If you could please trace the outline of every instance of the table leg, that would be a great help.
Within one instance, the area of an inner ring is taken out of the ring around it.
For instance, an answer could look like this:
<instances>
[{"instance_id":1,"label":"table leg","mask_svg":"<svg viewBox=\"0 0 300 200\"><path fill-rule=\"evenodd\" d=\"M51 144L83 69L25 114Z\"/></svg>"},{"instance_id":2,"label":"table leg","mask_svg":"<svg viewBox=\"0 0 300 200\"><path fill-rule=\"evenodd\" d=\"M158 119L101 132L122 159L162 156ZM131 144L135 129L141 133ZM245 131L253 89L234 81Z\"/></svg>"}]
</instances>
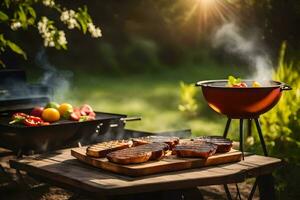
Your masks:
<instances>
[{"instance_id":1,"label":"table leg","mask_svg":"<svg viewBox=\"0 0 300 200\"><path fill-rule=\"evenodd\" d=\"M266 174L268 175L264 175L257 177L259 192L260 198L261 200L265 200L276 199L274 185L274 176L273 178L272 174Z\"/></svg>"},{"instance_id":2,"label":"table leg","mask_svg":"<svg viewBox=\"0 0 300 200\"><path fill-rule=\"evenodd\" d=\"M269 174L265 175L257 177L258 186L259 188L260 199L265 200L271 199L275 199L275 194L274 181L274 177L271 175L273 174ZM255 121L256 126L257 130L260 140L263 151L265 156L268 156L268 154L266 146L262 132L260 123L258 118L256 118Z\"/></svg>"},{"instance_id":3,"label":"table leg","mask_svg":"<svg viewBox=\"0 0 300 200\"><path fill-rule=\"evenodd\" d=\"M228 185L226 184L224 184L224 187L226 194L228 200L232 200L231 194L228 188Z\"/></svg>"}]
</instances>

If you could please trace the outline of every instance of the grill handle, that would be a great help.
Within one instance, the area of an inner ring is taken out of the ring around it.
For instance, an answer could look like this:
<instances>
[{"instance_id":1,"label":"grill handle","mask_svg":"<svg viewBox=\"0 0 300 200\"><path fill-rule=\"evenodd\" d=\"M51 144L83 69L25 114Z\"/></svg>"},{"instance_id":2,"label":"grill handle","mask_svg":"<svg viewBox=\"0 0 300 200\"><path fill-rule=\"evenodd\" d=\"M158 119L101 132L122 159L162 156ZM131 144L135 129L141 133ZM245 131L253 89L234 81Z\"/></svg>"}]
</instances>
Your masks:
<instances>
[{"instance_id":1,"label":"grill handle","mask_svg":"<svg viewBox=\"0 0 300 200\"><path fill-rule=\"evenodd\" d=\"M282 84L280 87L281 91L288 90L292 90L292 87L287 84L283 83Z\"/></svg>"},{"instance_id":2,"label":"grill handle","mask_svg":"<svg viewBox=\"0 0 300 200\"><path fill-rule=\"evenodd\" d=\"M137 121L143 119L139 116L135 116L131 117L128 117L120 118L120 121L124 123L128 122L129 121ZM116 127L120 125L116 123L114 124L110 124L110 127Z\"/></svg>"},{"instance_id":3,"label":"grill handle","mask_svg":"<svg viewBox=\"0 0 300 200\"><path fill-rule=\"evenodd\" d=\"M194 85L197 86L208 86L207 81L199 81Z\"/></svg>"},{"instance_id":4,"label":"grill handle","mask_svg":"<svg viewBox=\"0 0 300 200\"><path fill-rule=\"evenodd\" d=\"M131 121L137 121L142 119L142 117L138 116L132 116L134 117L130 117L120 118L120 121L124 122Z\"/></svg>"}]
</instances>

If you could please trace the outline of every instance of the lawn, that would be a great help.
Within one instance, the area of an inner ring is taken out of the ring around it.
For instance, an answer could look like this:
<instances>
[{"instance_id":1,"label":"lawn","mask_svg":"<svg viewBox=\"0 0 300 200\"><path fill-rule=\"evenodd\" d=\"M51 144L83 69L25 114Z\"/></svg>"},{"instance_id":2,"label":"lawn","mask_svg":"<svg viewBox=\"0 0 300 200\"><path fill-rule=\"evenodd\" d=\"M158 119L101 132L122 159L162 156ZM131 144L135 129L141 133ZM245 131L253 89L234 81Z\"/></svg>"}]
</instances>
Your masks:
<instances>
[{"instance_id":1,"label":"lawn","mask_svg":"<svg viewBox=\"0 0 300 200\"><path fill-rule=\"evenodd\" d=\"M180 94L179 85L180 81L187 83L194 83L199 80L225 78L231 74L243 76L244 70L232 67L221 67L215 64L208 65L171 69L165 69L157 73L129 75L118 76L99 73L90 73L82 71L73 71L73 76L70 89L64 94L57 90L55 95L55 99L60 102L69 102L75 105L86 103L90 104L95 110L106 112L123 113L132 116L141 116L143 120L134 122L128 122L126 128L149 131L160 131L182 129L191 129L194 135L222 134L226 118L210 110L202 96L200 87L198 95L199 108L197 116L191 117L183 113L178 110L179 98Z\"/></svg>"}]
</instances>

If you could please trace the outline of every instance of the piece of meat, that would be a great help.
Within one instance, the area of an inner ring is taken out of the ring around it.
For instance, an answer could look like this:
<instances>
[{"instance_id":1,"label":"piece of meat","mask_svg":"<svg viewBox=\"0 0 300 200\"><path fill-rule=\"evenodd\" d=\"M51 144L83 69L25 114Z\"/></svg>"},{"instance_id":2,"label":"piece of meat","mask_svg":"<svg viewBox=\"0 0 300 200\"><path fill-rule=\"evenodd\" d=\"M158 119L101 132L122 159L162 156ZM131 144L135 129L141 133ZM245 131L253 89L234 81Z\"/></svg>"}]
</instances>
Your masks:
<instances>
[{"instance_id":1,"label":"piece of meat","mask_svg":"<svg viewBox=\"0 0 300 200\"><path fill-rule=\"evenodd\" d=\"M166 136L148 136L146 137L132 138L133 144L133 146L137 146L150 143L165 143L169 145L170 149L174 148L179 142L179 138L178 137Z\"/></svg>"},{"instance_id":2,"label":"piece of meat","mask_svg":"<svg viewBox=\"0 0 300 200\"><path fill-rule=\"evenodd\" d=\"M217 145L211 143L198 141L191 141L187 142L184 142L179 144L175 146L174 150L176 155L180 157L196 157L207 158L215 153L217 149Z\"/></svg>"},{"instance_id":3,"label":"piece of meat","mask_svg":"<svg viewBox=\"0 0 300 200\"><path fill-rule=\"evenodd\" d=\"M133 147L126 149L115 151L107 155L108 160L115 163L122 164L128 164L141 163L146 162L150 160L158 160L162 158L165 154L165 151L169 148L167 144L163 143L148 143L150 144L146 144Z\"/></svg>"},{"instance_id":4,"label":"piece of meat","mask_svg":"<svg viewBox=\"0 0 300 200\"><path fill-rule=\"evenodd\" d=\"M192 140L196 141L200 141L209 142L217 145L217 153L225 153L230 151L232 147L232 141L230 139L224 138L221 136L200 136L193 139Z\"/></svg>"},{"instance_id":5,"label":"piece of meat","mask_svg":"<svg viewBox=\"0 0 300 200\"><path fill-rule=\"evenodd\" d=\"M115 140L111 141L105 142L95 144L88 147L86 151L86 155L99 158L104 157L109 153L115 151L131 147L132 145L132 141L124 140Z\"/></svg>"}]
</instances>

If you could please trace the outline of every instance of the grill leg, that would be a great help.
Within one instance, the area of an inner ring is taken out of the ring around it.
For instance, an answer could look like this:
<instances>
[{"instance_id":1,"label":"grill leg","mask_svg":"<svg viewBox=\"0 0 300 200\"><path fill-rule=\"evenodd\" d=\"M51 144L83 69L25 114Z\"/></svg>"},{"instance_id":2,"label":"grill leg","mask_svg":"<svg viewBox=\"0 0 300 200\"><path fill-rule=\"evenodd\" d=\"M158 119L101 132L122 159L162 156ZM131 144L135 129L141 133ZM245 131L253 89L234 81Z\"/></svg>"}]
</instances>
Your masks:
<instances>
[{"instance_id":1,"label":"grill leg","mask_svg":"<svg viewBox=\"0 0 300 200\"><path fill-rule=\"evenodd\" d=\"M223 135L224 138L226 138L228 134L229 129L231 121L231 118L228 118L225 129Z\"/></svg>"},{"instance_id":2,"label":"grill leg","mask_svg":"<svg viewBox=\"0 0 300 200\"><path fill-rule=\"evenodd\" d=\"M268 156L268 154L264 139L262 133L261 126L258 118L256 118L255 121L256 126L260 140L265 157L266 156Z\"/></svg>"},{"instance_id":3,"label":"grill leg","mask_svg":"<svg viewBox=\"0 0 300 200\"><path fill-rule=\"evenodd\" d=\"M252 134L252 119L248 119L247 121L248 123L247 132L247 136L251 136Z\"/></svg>"},{"instance_id":4,"label":"grill leg","mask_svg":"<svg viewBox=\"0 0 300 200\"><path fill-rule=\"evenodd\" d=\"M239 132L240 130L240 145L239 143L240 147L240 151L242 152L242 158L244 161L244 140L243 136L244 138L243 131L243 119L240 119L240 125L239 130L240 128Z\"/></svg>"}]
</instances>

